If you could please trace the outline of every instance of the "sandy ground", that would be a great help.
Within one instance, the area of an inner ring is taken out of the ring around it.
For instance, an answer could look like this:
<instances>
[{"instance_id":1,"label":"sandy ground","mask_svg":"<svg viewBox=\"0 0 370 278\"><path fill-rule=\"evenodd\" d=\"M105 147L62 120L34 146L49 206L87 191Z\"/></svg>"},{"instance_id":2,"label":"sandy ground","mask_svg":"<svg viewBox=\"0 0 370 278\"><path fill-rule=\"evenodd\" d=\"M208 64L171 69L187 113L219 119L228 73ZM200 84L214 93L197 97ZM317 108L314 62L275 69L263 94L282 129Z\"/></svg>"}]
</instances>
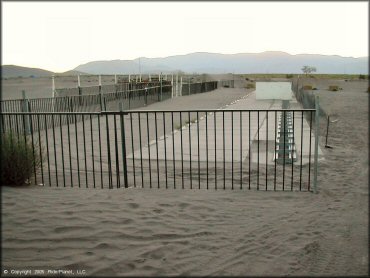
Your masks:
<instances>
[{"instance_id":1,"label":"sandy ground","mask_svg":"<svg viewBox=\"0 0 370 278\"><path fill-rule=\"evenodd\" d=\"M321 119L320 144L326 160L320 161L319 176L319 193L299 192L280 192L245 190L133 189L94 190L90 189L34 187L24 188L2 187L2 274L5 270L61 270L84 271L88 275L126 276L199 275L294 275L315 276L368 275L368 96L365 92L368 84L364 82L346 82L341 91L332 94L325 90L326 84L318 82L317 89L324 110L336 117L338 121L330 126L329 144L334 148L324 148L326 127L325 119ZM207 108L220 107L229 102L220 98L210 101L206 94L196 96L182 97L184 108L187 103L195 108ZM154 109L169 108L172 100L151 105ZM232 95L235 101L248 92Z\"/></svg>"}]
</instances>

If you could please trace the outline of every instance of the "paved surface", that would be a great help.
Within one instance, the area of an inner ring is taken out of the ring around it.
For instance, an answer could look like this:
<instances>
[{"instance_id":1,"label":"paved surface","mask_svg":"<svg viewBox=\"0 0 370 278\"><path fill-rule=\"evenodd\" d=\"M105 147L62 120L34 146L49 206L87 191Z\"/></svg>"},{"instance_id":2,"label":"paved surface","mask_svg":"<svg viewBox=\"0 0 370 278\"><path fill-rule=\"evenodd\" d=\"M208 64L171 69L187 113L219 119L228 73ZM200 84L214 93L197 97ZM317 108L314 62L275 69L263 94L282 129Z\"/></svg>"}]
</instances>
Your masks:
<instances>
[{"instance_id":1,"label":"paved surface","mask_svg":"<svg viewBox=\"0 0 370 278\"><path fill-rule=\"evenodd\" d=\"M152 159L157 159L156 153L158 147L158 159L163 160L180 160L189 161L190 159L196 161L216 161L237 162L249 160L249 152L251 157L252 162L266 164L266 150L268 164L274 164L275 135L276 123L281 112L251 112L227 111L227 109L243 110L252 109L264 109L268 110L281 109L281 100L256 100L254 91L247 96L235 101L229 105L221 108L219 112L213 113L209 113L205 116L199 118L199 123L195 117L190 117L190 126L184 122L189 120L187 113L184 112L182 121L184 125L172 134L160 137L157 145L155 140L151 140L148 151L148 146L144 146L141 151L137 150L134 155L137 159L141 154L143 159L149 159L149 152ZM294 128L295 140L298 157L297 163L307 164L309 160L310 146L310 129L309 124L304 118L302 126L302 113L294 112ZM311 133L311 158L313 161L314 136L313 131ZM294 98L291 102L291 109L300 109L299 105ZM319 158L323 158L321 149L319 149ZM175 151L173 154L173 143L175 147ZM132 158L132 154L127 157ZM303 128L303 137L301 132Z\"/></svg>"}]
</instances>

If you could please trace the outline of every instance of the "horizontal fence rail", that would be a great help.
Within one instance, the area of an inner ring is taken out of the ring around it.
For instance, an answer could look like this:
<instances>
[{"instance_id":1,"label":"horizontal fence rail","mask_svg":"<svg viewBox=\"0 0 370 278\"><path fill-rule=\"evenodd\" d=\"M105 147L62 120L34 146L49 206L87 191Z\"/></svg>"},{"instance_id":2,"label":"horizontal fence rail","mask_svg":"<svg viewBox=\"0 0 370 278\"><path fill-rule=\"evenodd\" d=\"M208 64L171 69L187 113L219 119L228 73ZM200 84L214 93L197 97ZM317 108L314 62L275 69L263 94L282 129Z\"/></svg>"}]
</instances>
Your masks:
<instances>
[{"instance_id":1,"label":"horizontal fence rail","mask_svg":"<svg viewBox=\"0 0 370 278\"><path fill-rule=\"evenodd\" d=\"M3 134L11 132L20 140L25 140L32 144L33 153L41 156L41 169L31 178L34 183L46 186L66 187L107 188L133 187L142 188L216 189L254 189L258 190L311 191L311 182L313 173L314 149L313 118L315 109L295 110L283 109L281 110L193 110L171 111L133 110L122 112L86 112L2 113L0 122Z\"/></svg>"}]
</instances>

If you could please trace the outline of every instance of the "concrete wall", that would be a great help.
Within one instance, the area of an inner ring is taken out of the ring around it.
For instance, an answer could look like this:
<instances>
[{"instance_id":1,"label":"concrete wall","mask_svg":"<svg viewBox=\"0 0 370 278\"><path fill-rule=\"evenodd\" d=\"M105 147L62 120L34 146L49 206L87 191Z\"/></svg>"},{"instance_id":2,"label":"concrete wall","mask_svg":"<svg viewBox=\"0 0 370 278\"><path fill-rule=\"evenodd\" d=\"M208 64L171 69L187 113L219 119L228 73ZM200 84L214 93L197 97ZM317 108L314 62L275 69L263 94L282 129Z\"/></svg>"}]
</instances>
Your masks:
<instances>
[{"instance_id":1,"label":"concrete wall","mask_svg":"<svg viewBox=\"0 0 370 278\"><path fill-rule=\"evenodd\" d=\"M291 88L291 82L256 82L256 99L259 100L279 99L280 100L291 100L293 94Z\"/></svg>"}]
</instances>

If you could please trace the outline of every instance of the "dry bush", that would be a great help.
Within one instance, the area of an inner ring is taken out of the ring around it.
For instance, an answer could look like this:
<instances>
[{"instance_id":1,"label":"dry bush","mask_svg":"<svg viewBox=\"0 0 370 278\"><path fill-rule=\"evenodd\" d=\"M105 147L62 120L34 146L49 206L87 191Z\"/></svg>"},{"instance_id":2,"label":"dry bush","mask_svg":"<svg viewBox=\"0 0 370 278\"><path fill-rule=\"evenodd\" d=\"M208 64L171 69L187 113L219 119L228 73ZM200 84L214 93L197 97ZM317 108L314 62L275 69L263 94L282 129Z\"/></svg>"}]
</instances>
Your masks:
<instances>
[{"instance_id":1,"label":"dry bush","mask_svg":"<svg viewBox=\"0 0 370 278\"><path fill-rule=\"evenodd\" d=\"M303 88L303 90L312 90L313 86L311 85L304 85Z\"/></svg>"},{"instance_id":2,"label":"dry bush","mask_svg":"<svg viewBox=\"0 0 370 278\"><path fill-rule=\"evenodd\" d=\"M330 85L329 87L329 91L338 91L339 89L340 88L336 85Z\"/></svg>"},{"instance_id":3,"label":"dry bush","mask_svg":"<svg viewBox=\"0 0 370 278\"><path fill-rule=\"evenodd\" d=\"M255 83L249 83L246 85L246 89L255 89L256 86Z\"/></svg>"},{"instance_id":4,"label":"dry bush","mask_svg":"<svg viewBox=\"0 0 370 278\"><path fill-rule=\"evenodd\" d=\"M5 133L1 135L1 185L18 186L31 183L28 181L34 173L40 168L41 163L41 159L38 153L33 151L33 147L29 139L25 141L23 137L19 137L13 133ZM34 149L38 149L36 145Z\"/></svg>"}]
</instances>

